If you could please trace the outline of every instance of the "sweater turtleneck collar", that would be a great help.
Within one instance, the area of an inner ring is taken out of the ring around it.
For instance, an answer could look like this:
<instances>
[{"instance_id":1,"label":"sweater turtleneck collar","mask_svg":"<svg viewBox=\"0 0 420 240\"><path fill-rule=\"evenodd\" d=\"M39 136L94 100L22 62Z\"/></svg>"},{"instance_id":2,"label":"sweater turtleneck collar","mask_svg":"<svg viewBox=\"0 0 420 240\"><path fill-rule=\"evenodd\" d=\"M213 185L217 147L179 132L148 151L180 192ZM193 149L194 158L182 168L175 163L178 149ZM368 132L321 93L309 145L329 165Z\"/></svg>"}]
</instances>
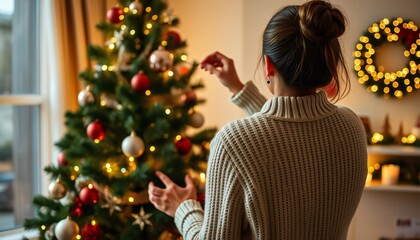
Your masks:
<instances>
[{"instance_id":1,"label":"sweater turtleneck collar","mask_svg":"<svg viewBox=\"0 0 420 240\"><path fill-rule=\"evenodd\" d=\"M329 102L324 91L321 91L313 95L303 96L282 96L274 97L267 101L261 109L260 114L264 115L268 115L275 116L281 118L293 120L312 120L321 118L329 115L336 111L337 107Z\"/></svg>"}]
</instances>

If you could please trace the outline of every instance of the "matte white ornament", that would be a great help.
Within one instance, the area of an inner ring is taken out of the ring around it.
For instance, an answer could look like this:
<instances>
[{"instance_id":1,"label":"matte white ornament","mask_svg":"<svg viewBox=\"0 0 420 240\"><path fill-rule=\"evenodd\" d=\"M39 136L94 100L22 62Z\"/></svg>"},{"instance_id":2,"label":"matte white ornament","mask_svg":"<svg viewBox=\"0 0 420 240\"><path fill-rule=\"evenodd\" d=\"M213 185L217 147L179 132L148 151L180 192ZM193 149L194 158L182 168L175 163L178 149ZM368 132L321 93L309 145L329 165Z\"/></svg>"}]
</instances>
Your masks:
<instances>
[{"instance_id":1,"label":"matte white ornament","mask_svg":"<svg viewBox=\"0 0 420 240\"><path fill-rule=\"evenodd\" d=\"M144 151L144 143L142 139L136 135L134 131L132 131L130 136L128 136L123 140L122 145L122 150L124 154L128 157L134 157L134 158L138 157L142 155Z\"/></svg>"},{"instance_id":2,"label":"matte white ornament","mask_svg":"<svg viewBox=\"0 0 420 240\"><path fill-rule=\"evenodd\" d=\"M60 221L57 224L54 231L56 236L58 240L74 240L79 233L79 225L78 227L77 223L70 219L70 217L67 217L67 218Z\"/></svg>"}]
</instances>

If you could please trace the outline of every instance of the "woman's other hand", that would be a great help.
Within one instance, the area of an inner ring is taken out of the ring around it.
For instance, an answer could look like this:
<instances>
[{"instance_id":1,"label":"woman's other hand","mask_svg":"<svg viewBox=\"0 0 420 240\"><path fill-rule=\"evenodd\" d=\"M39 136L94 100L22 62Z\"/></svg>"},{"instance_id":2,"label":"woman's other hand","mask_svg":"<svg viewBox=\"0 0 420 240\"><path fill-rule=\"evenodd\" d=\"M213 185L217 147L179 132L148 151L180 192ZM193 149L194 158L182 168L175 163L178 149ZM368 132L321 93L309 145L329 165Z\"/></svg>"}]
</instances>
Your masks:
<instances>
[{"instance_id":1,"label":"woman's other hand","mask_svg":"<svg viewBox=\"0 0 420 240\"><path fill-rule=\"evenodd\" d=\"M219 78L220 82L230 90L234 95L240 91L244 86L241 82L236 71L233 60L218 52L214 52L206 57L204 59L200 64L200 67L206 71L210 71L210 74L215 74Z\"/></svg>"},{"instance_id":2,"label":"woman's other hand","mask_svg":"<svg viewBox=\"0 0 420 240\"><path fill-rule=\"evenodd\" d=\"M186 200L191 199L197 199L196 188L191 178L187 174L185 177L186 186L183 188L175 184L168 176L161 172L157 170L156 175L164 184L166 188L160 188L155 186L153 182L149 182L148 189L149 199L152 204L159 210L163 212L172 217L174 217L176 211L180 204Z\"/></svg>"}]
</instances>

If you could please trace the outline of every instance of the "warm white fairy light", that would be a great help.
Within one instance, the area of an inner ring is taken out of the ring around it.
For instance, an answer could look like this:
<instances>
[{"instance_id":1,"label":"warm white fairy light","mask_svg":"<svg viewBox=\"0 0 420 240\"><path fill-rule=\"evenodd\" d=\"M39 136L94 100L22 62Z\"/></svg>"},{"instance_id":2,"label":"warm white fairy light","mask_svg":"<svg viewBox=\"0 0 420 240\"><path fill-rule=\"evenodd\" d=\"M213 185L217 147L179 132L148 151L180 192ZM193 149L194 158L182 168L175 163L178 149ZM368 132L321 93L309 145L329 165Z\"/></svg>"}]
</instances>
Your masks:
<instances>
[{"instance_id":1,"label":"warm white fairy light","mask_svg":"<svg viewBox=\"0 0 420 240\"><path fill-rule=\"evenodd\" d=\"M155 146L150 146L149 150L151 151L149 152L154 152L156 150Z\"/></svg>"},{"instance_id":2,"label":"warm white fairy light","mask_svg":"<svg viewBox=\"0 0 420 240\"><path fill-rule=\"evenodd\" d=\"M414 33L419 29L412 21L406 22L401 18L397 18L392 21L384 17L379 23L373 23L368 29L366 36L361 36L355 47L357 49L353 52L354 60L354 69L357 73L359 84L368 84L368 90L375 93L382 94L385 98L394 97L401 99L405 93L412 92L416 86L413 79L419 72L419 65L413 59L420 57L420 53L418 50L420 43L419 35ZM374 56L376 53L374 47L379 45L377 40L384 41L391 43L399 41L402 30L417 37L412 43L405 43L407 48L403 53L405 57L411 59L407 67L395 72L385 72L384 66L376 66L374 63Z\"/></svg>"},{"instance_id":3,"label":"warm white fairy light","mask_svg":"<svg viewBox=\"0 0 420 240\"><path fill-rule=\"evenodd\" d=\"M185 54L181 56L181 60L183 61L187 61L188 58L187 55L186 56Z\"/></svg>"},{"instance_id":4,"label":"warm white fairy light","mask_svg":"<svg viewBox=\"0 0 420 240\"><path fill-rule=\"evenodd\" d=\"M151 91L150 90L146 90L145 93L146 96L150 96L151 95Z\"/></svg>"},{"instance_id":5,"label":"warm white fairy light","mask_svg":"<svg viewBox=\"0 0 420 240\"><path fill-rule=\"evenodd\" d=\"M78 166L74 166L74 168L73 168L75 172L78 172L80 170Z\"/></svg>"}]
</instances>

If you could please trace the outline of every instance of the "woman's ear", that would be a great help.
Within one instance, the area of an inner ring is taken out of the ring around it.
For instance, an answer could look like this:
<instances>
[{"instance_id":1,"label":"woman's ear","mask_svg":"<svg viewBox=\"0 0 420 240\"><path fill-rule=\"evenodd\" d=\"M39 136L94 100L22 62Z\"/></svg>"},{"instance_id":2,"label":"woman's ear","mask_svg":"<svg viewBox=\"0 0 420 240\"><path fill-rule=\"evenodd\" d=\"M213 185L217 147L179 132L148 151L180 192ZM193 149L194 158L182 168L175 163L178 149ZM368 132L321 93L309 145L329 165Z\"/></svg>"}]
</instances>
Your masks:
<instances>
[{"instance_id":1,"label":"woman's ear","mask_svg":"<svg viewBox=\"0 0 420 240\"><path fill-rule=\"evenodd\" d=\"M265 67L265 73L267 78L274 75L274 66L270 58L266 55L264 55Z\"/></svg>"}]
</instances>

